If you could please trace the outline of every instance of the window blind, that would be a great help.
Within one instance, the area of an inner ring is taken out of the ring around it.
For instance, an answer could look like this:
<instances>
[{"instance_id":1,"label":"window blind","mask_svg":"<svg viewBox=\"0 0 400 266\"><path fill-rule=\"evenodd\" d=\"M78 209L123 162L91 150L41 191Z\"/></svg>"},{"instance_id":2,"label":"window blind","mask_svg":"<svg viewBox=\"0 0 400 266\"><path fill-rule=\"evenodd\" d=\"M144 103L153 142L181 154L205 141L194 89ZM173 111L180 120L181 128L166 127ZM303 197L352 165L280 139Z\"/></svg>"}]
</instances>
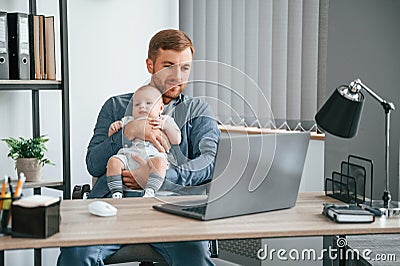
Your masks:
<instances>
[{"instance_id":1,"label":"window blind","mask_svg":"<svg viewBox=\"0 0 400 266\"><path fill-rule=\"evenodd\" d=\"M220 122L226 124L276 128L310 130L315 128L314 115L324 99L325 78L328 0L179 0L179 21L180 29L187 33L194 43L196 50L189 84L185 93L197 97L204 98L211 106Z\"/></svg>"}]
</instances>

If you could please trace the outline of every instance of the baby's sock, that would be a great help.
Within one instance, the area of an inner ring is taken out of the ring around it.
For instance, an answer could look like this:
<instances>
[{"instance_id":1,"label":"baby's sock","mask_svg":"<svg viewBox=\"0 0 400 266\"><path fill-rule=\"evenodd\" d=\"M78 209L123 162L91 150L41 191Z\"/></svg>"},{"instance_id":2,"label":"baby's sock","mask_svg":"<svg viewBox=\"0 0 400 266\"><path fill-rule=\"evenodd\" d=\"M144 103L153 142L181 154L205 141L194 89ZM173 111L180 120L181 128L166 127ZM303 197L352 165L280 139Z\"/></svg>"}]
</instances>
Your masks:
<instances>
[{"instance_id":1,"label":"baby's sock","mask_svg":"<svg viewBox=\"0 0 400 266\"><path fill-rule=\"evenodd\" d=\"M115 192L112 194L112 198L122 198L123 196L124 195L120 192Z\"/></svg>"},{"instance_id":2,"label":"baby's sock","mask_svg":"<svg viewBox=\"0 0 400 266\"><path fill-rule=\"evenodd\" d=\"M143 198L150 197L155 197L155 191L153 189L149 188L145 189L145 194L144 192Z\"/></svg>"},{"instance_id":3,"label":"baby's sock","mask_svg":"<svg viewBox=\"0 0 400 266\"><path fill-rule=\"evenodd\" d=\"M164 177L161 176L155 173L150 173L149 178L147 184L145 188L145 192L146 191L149 189L150 189L154 192L153 193L159 190L161 187L164 181Z\"/></svg>"},{"instance_id":4,"label":"baby's sock","mask_svg":"<svg viewBox=\"0 0 400 266\"><path fill-rule=\"evenodd\" d=\"M106 177L108 186L113 196L113 198L122 198L123 188L121 175L115 175L113 176L108 176Z\"/></svg>"}]
</instances>

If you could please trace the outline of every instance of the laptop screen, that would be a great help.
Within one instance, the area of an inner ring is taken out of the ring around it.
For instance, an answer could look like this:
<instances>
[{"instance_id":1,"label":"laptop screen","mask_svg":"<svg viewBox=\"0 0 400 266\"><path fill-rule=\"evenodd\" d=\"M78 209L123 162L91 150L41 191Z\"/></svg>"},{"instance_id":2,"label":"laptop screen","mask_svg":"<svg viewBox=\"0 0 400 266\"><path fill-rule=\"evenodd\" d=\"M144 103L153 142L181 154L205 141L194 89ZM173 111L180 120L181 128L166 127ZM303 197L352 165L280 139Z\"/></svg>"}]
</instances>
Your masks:
<instances>
[{"instance_id":1,"label":"laptop screen","mask_svg":"<svg viewBox=\"0 0 400 266\"><path fill-rule=\"evenodd\" d=\"M213 176L210 186L206 218L212 218L218 216L230 216L293 207L296 201L309 141L309 133L287 133L283 134L273 134L251 135L242 134L234 135L229 134L221 135L215 165Z\"/></svg>"}]
</instances>

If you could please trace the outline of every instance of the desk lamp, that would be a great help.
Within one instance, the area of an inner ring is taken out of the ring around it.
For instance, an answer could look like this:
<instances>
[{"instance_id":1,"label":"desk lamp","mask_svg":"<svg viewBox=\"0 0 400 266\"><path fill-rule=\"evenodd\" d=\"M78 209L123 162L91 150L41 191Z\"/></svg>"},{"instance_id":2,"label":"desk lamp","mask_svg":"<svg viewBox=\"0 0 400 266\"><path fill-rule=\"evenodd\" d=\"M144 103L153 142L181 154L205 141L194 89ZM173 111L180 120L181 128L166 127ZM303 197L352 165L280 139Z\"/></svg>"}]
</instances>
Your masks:
<instances>
[{"instance_id":1,"label":"desk lamp","mask_svg":"<svg viewBox=\"0 0 400 266\"><path fill-rule=\"evenodd\" d=\"M385 177L386 185L382 197L383 203L379 202L376 207L383 207L389 215L399 211L399 208L391 209L391 195L389 189L389 152L390 130L390 114L392 110L396 110L394 104L383 99L374 92L359 79L356 79L348 85L342 85L338 87L324 104L318 112L315 117L316 122L320 128L327 132L339 137L348 138L354 137L357 133L362 111L364 100L364 96L360 90L364 90L380 103L385 113Z\"/></svg>"}]
</instances>

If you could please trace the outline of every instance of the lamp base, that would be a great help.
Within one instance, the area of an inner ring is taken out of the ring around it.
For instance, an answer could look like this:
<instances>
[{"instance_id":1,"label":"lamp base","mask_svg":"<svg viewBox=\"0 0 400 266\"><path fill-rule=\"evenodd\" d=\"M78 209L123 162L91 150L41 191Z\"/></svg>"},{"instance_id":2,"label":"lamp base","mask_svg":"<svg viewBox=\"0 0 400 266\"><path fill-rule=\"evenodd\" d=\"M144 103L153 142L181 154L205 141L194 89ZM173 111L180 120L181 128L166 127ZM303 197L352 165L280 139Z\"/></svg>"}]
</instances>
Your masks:
<instances>
[{"instance_id":1,"label":"lamp base","mask_svg":"<svg viewBox=\"0 0 400 266\"><path fill-rule=\"evenodd\" d=\"M400 215L400 202L398 201L391 201L389 207L386 208L385 209L383 200L371 200L373 201L368 204L369 205L374 208L378 208L382 213L383 216L388 217L399 215Z\"/></svg>"}]
</instances>

